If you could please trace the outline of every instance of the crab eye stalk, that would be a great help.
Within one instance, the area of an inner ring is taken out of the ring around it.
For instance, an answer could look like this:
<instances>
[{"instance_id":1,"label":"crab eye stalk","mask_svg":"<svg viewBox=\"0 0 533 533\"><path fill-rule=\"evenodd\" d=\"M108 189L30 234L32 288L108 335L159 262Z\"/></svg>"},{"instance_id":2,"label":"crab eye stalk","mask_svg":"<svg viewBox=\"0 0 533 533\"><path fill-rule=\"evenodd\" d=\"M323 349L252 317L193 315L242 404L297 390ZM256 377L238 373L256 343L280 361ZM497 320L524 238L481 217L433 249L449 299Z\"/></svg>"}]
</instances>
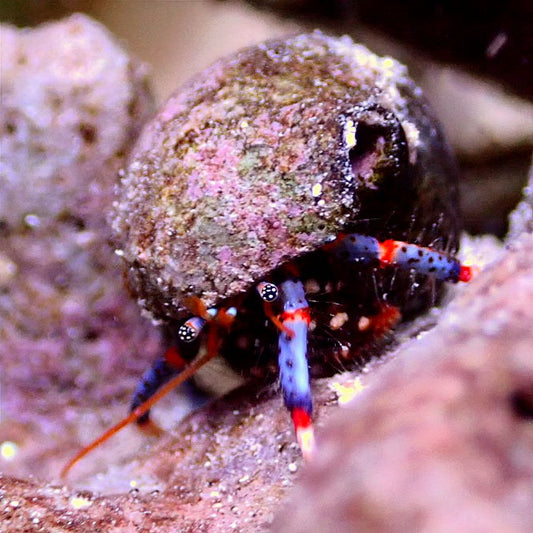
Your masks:
<instances>
[{"instance_id":1,"label":"crab eye stalk","mask_svg":"<svg viewBox=\"0 0 533 533\"><path fill-rule=\"evenodd\" d=\"M264 302L271 303L277 300L279 296L279 290L277 286L273 283L261 281L256 287L257 291Z\"/></svg>"},{"instance_id":2,"label":"crab eye stalk","mask_svg":"<svg viewBox=\"0 0 533 533\"><path fill-rule=\"evenodd\" d=\"M188 343L193 342L199 335L202 329L206 322L207 321L199 317L195 316L190 318L179 327L177 333L179 340Z\"/></svg>"}]
</instances>

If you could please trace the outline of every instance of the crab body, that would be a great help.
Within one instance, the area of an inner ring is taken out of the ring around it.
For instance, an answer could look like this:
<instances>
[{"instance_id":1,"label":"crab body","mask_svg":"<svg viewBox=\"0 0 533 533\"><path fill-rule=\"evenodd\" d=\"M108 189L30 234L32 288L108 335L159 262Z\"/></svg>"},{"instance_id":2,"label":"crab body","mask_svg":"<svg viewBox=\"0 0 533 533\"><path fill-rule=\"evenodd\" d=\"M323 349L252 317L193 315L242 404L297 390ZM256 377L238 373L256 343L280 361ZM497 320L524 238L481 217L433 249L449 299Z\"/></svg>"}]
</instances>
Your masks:
<instances>
[{"instance_id":1,"label":"crab body","mask_svg":"<svg viewBox=\"0 0 533 533\"><path fill-rule=\"evenodd\" d=\"M455 163L426 103L402 65L390 58L380 58L347 38L335 39L318 32L250 47L216 63L175 94L145 128L123 172L112 222L119 253L126 262L128 284L144 310L167 326L174 339L165 355L146 373L134 396L129 421L145 422L157 391L184 369L204 344L209 358L219 352L237 371L257 377L278 376L304 454L312 453L310 375L323 375L350 365L389 331L402 315L414 314L434 302L444 281L466 281L469 273L450 255L457 250L459 228Z\"/></svg>"},{"instance_id":2,"label":"crab body","mask_svg":"<svg viewBox=\"0 0 533 533\"><path fill-rule=\"evenodd\" d=\"M454 253L460 226L456 202L456 174L453 159L427 104L401 64L390 58L380 58L347 38L335 39L316 32L247 48L213 65L172 96L143 132L122 176L113 222L119 252L126 260L128 284L146 312L174 328L192 315L187 300L197 297L208 308L235 305L239 313L220 350L232 366L246 375L277 374L276 327L267 324L254 287L265 278L279 283L296 273L309 295L312 319L308 356L313 374L324 374L349 362L376 339L373 327L361 332L360 318L379 314L384 300L405 315L418 311L434 302L440 283L428 277L375 268L375 263L342 260L341 251L327 248L342 233L356 232L380 239L395 238Z\"/></svg>"},{"instance_id":3,"label":"crab body","mask_svg":"<svg viewBox=\"0 0 533 533\"><path fill-rule=\"evenodd\" d=\"M400 315L419 311L433 301L445 276L429 275L434 265L411 261L419 248L398 250L402 271L384 268L378 253L379 241L393 238L455 252L459 227L456 205L455 166L439 129L419 91L400 64L389 58L380 58L346 38L334 39L317 32L251 47L216 63L172 96L145 129L122 176L113 223L120 251L127 263L129 285L144 309L175 332L173 345L189 360L203 342L222 355L240 373L262 378L279 376L287 408L311 411L308 375L323 375L348 366L376 345L398 320ZM136 409L173 375L171 371L155 380L152 369L140 384L131 407ZM217 328L218 341L204 324L217 324L217 309L237 309L230 328ZM255 287L266 280L279 288L282 298L262 304ZM287 314L285 307L306 308L307 316ZM342 236L358 235L358 247ZM177 373L182 365L171 365Z\"/></svg>"}]
</instances>

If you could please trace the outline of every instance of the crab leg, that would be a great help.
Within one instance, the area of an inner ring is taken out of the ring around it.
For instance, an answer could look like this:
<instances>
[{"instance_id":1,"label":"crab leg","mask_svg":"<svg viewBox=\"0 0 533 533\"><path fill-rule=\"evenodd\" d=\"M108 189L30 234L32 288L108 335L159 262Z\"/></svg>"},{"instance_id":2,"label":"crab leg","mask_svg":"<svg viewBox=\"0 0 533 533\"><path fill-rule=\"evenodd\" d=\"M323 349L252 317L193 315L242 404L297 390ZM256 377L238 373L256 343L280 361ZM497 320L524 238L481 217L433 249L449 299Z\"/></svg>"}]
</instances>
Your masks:
<instances>
[{"instance_id":1,"label":"crab leg","mask_svg":"<svg viewBox=\"0 0 533 533\"><path fill-rule=\"evenodd\" d=\"M312 408L312 400L309 382L309 373L307 357L307 334L310 321L309 305L305 298L304 287L300 281L285 281L280 286L280 295L283 307L283 311L280 318L282 326L279 335L278 348L279 352L278 357L280 381L285 405L291 414L297 439L304 458L311 459L314 453L315 447L313 428L311 420Z\"/></svg>"},{"instance_id":2,"label":"crab leg","mask_svg":"<svg viewBox=\"0 0 533 533\"><path fill-rule=\"evenodd\" d=\"M83 448L65 465L60 474L61 478L65 477L74 465L89 453L129 424L136 421L147 423L150 409L163 397L195 374L199 369L216 356L219 343L218 329L223 328L228 328L236 315L236 309L232 307L225 309L212 311L208 309L208 314L213 321L206 343L206 353L187 363L174 346L169 348L163 357L145 375L135 394L129 415L124 418L92 442ZM206 320L202 319L204 323L196 322L201 328L191 337L178 329L178 336L185 342L194 340L198 335ZM183 324L191 326L191 318Z\"/></svg>"},{"instance_id":3,"label":"crab leg","mask_svg":"<svg viewBox=\"0 0 533 533\"><path fill-rule=\"evenodd\" d=\"M130 410L131 413L150 398L167 382L187 365L187 361L178 351L177 347L174 345L167 350L163 356L155 362L152 366L143 376L137 387L132 399ZM198 337L207 320L198 316L193 316L184 322L178 329L177 338L184 343L190 343ZM157 429L151 422L149 416L150 411L147 411L136 420L138 425L148 429L150 425L157 433ZM206 311L209 316L213 318L217 315L217 310L213 308Z\"/></svg>"},{"instance_id":4,"label":"crab leg","mask_svg":"<svg viewBox=\"0 0 533 533\"><path fill-rule=\"evenodd\" d=\"M130 405L130 412L134 411L147 400L154 395L157 390L181 370L185 367L187 363L184 358L180 355L175 346L171 346L164 355L163 357L159 358L143 376L136 389ZM136 421L139 426L146 427L151 423L149 416L150 412L148 409L145 413L138 417Z\"/></svg>"},{"instance_id":5,"label":"crab leg","mask_svg":"<svg viewBox=\"0 0 533 533\"><path fill-rule=\"evenodd\" d=\"M325 247L332 251L341 259L357 262L377 261L381 266L391 265L406 269L412 269L419 273L433 276L438 280L456 283L460 281L467 282L472 278L472 267L463 265L454 257L448 254L417 245L391 239L381 242L372 237L353 233L340 236Z\"/></svg>"}]
</instances>

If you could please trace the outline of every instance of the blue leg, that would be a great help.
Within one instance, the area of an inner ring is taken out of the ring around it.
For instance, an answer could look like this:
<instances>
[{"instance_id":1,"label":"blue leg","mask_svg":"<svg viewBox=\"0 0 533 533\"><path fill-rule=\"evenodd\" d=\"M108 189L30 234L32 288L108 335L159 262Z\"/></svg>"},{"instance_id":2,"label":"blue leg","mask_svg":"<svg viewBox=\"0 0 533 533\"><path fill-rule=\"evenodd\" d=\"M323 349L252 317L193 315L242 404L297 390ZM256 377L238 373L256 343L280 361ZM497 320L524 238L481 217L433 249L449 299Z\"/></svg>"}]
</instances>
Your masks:
<instances>
[{"instance_id":1,"label":"blue leg","mask_svg":"<svg viewBox=\"0 0 533 533\"><path fill-rule=\"evenodd\" d=\"M165 356L156 361L153 365L143 376L138 384L130 405L130 413L151 397L163 385L167 382L181 370L167 361ZM136 419L137 424L143 426L149 424L150 411L148 411Z\"/></svg>"},{"instance_id":2,"label":"blue leg","mask_svg":"<svg viewBox=\"0 0 533 533\"><path fill-rule=\"evenodd\" d=\"M353 233L353 234L342 235L330 244L326 245L326 249L330 250L342 260L366 263L373 262L382 266L392 265L405 269L413 270L419 273L434 276L437 280L455 283L460 281L467 282L472 278L472 267L461 264L454 256L417 245L395 240L388 240L381 242L372 237Z\"/></svg>"},{"instance_id":3,"label":"blue leg","mask_svg":"<svg viewBox=\"0 0 533 533\"><path fill-rule=\"evenodd\" d=\"M304 287L300 281L285 281L280 286L280 294L283 311L280 317L282 328L279 335L278 347L279 353L278 357L280 381L285 405L291 414L295 429L296 437L305 458L309 459L313 456L315 447L313 429L311 420L312 410L312 399L309 381L309 373L307 357L307 336L310 319L309 305L305 297Z\"/></svg>"}]
</instances>

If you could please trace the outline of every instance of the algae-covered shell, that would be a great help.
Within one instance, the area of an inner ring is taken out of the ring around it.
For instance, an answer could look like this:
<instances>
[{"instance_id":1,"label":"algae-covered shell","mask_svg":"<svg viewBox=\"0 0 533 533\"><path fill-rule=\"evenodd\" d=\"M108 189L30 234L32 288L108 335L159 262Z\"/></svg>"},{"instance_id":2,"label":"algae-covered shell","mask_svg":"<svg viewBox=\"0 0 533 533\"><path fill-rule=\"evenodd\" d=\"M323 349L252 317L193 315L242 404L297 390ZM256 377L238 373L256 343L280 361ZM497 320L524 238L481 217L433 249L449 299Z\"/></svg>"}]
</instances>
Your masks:
<instances>
[{"instance_id":1,"label":"algae-covered shell","mask_svg":"<svg viewBox=\"0 0 533 533\"><path fill-rule=\"evenodd\" d=\"M344 229L360 227L375 235L403 237L455 247L457 228L454 165L437 126L417 88L408 77L405 67L389 57L380 58L347 37L335 38L316 32L254 46L218 61L171 97L143 132L122 175L113 223L120 253L127 262L129 284L145 308L158 317L182 317L184 298L195 295L210 306L248 289L274 269L296 257L319 248Z\"/></svg>"}]
</instances>

